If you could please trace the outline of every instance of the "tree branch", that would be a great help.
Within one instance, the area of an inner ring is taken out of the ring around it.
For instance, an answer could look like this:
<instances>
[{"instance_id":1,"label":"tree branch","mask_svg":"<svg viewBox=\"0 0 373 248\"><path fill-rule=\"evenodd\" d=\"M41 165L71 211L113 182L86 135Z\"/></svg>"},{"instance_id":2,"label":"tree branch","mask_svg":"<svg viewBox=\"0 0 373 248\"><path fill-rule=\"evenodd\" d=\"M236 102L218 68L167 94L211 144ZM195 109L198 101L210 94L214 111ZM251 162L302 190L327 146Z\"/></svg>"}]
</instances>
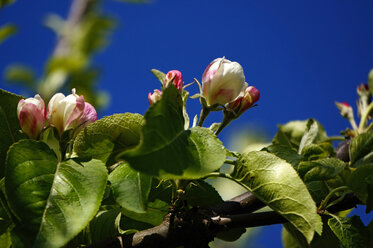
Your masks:
<instances>
[{"instance_id":1,"label":"tree branch","mask_svg":"<svg viewBox=\"0 0 373 248\"><path fill-rule=\"evenodd\" d=\"M168 248L182 246L187 247L208 247L208 243L213 240L218 233L230 230L236 228L244 228L286 223L286 219L274 211L258 213L251 213L266 205L258 199L249 191L221 204L207 208L194 208L190 210L175 212L177 213L170 213L166 215L163 222L158 226L138 232L133 235L124 235L108 239L96 244L90 246L91 248L104 247L122 248L123 247L164 247ZM333 213L344 210L350 209L361 203L354 194L347 194L341 202L327 209L329 212Z\"/></svg>"}]
</instances>

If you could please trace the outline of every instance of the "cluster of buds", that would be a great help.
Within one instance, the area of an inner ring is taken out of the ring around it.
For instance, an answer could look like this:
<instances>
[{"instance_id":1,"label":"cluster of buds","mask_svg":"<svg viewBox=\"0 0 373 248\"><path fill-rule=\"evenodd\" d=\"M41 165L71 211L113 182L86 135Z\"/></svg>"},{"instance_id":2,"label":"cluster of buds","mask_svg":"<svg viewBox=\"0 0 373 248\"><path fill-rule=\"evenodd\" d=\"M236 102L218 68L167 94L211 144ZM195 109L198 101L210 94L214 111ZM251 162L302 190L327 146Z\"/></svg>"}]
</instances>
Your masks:
<instances>
[{"instance_id":1,"label":"cluster of buds","mask_svg":"<svg viewBox=\"0 0 373 248\"><path fill-rule=\"evenodd\" d=\"M366 110L371 101L371 96L369 88L367 84L363 83L357 87L357 94L359 95L359 99L357 103L358 109L358 114L360 118Z\"/></svg>"},{"instance_id":2,"label":"cluster of buds","mask_svg":"<svg viewBox=\"0 0 373 248\"><path fill-rule=\"evenodd\" d=\"M340 114L341 116L349 121L354 130L357 130L358 128L354 118L354 115L352 107L346 102L335 102L336 105L340 112Z\"/></svg>"},{"instance_id":3,"label":"cluster of buds","mask_svg":"<svg viewBox=\"0 0 373 248\"><path fill-rule=\"evenodd\" d=\"M183 79L182 74L180 71L176 70L172 70L167 73L163 82L163 89L167 88L169 85L173 84L179 91L181 93L183 89ZM149 92L148 97L149 104L152 105L156 102L160 100L162 97L162 91L157 89L155 89L153 93Z\"/></svg>"},{"instance_id":4,"label":"cluster of buds","mask_svg":"<svg viewBox=\"0 0 373 248\"><path fill-rule=\"evenodd\" d=\"M61 93L58 93L53 96L49 102L47 110L45 104L42 98L38 94L33 98L23 99L18 103L17 112L21 127L24 133L26 133L31 139L37 139L48 121L49 125L56 128L60 136L63 132L74 128L77 133L89 124L97 120L97 115L96 111L92 105L84 101L84 97L76 94L75 89L73 89L71 94L67 96Z\"/></svg>"},{"instance_id":5,"label":"cluster of buds","mask_svg":"<svg viewBox=\"0 0 373 248\"><path fill-rule=\"evenodd\" d=\"M236 62L232 62L224 58L217 58L208 65L203 74L202 78L203 90L202 95L206 102L208 107L216 105L223 105L228 103L234 100L247 85L245 82L245 78L243 70L240 64Z\"/></svg>"},{"instance_id":6,"label":"cluster of buds","mask_svg":"<svg viewBox=\"0 0 373 248\"><path fill-rule=\"evenodd\" d=\"M227 110L234 113L235 119L248 109L252 107L260 99L260 92L253 86L249 86L245 81L245 76L242 68L240 64L236 62L233 62L224 58L217 58L208 65L203 74L202 78L203 90L202 95L205 99L207 106L205 107L214 109L214 106L224 105Z\"/></svg>"}]
</instances>

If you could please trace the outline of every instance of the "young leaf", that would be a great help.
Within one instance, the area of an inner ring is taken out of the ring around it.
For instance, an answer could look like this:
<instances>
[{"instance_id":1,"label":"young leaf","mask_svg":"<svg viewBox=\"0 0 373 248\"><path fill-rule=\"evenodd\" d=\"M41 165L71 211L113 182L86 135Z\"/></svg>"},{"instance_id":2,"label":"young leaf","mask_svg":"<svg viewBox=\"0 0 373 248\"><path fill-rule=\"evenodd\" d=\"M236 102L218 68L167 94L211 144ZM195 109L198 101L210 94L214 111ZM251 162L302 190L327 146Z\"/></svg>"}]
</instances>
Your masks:
<instances>
[{"instance_id":1,"label":"young leaf","mask_svg":"<svg viewBox=\"0 0 373 248\"><path fill-rule=\"evenodd\" d=\"M120 164L109 176L109 181L111 184L114 196L119 205L124 208L130 211L138 213L145 213L146 211L148 196L150 191L151 185L151 177L143 174L130 168L128 164Z\"/></svg>"},{"instance_id":2,"label":"young leaf","mask_svg":"<svg viewBox=\"0 0 373 248\"><path fill-rule=\"evenodd\" d=\"M298 150L299 154L301 154L304 147L315 143L327 137L327 136L322 126L317 121L313 119L309 119L307 123L306 129L304 133L300 142L299 148Z\"/></svg>"},{"instance_id":3,"label":"young leaf","mask_svg":"<svg viewBox=\"0 0 373 248\"><path fill-rule=\"evenodd\" d=\"M355 215L349 218L342 218L334 216L328 220L328 224L331 229L338 238L343 246L343 247L348 248L355 248L359 247L363 248L368 247L368 231L363 224L358 216Z\"/></svg>"},{"instance_id":4,"label":"young leaf","mask_svg":"<svg viewBox=\"0 0 373 248\"><path fill-rule=\"evenodd\" d=\"M163 86L164 83L164 79L165 81L166 74L156 69L152 69L151 71L156 78L160 81Z\"/></svg>"},{"instance_id":5,"label":"young leaf","mask_svg":"<svg viewBox=\"0 0 373 248\"><path fill-rule=\"evenodd\" d=\"M328 143L321 143L319 144L312 144L308 145L303 148L301 153L304 158L304 160L309 160L307 161L315 160L323 158L331 157L335 155L335 152L333 147L332 144Z\"/></svg>"},{"instance_id":6,"label":"young leaf","mask_svg":"<svg viewBox=\"0 0 373 248\"><path fill-rule=\"evenodd\" d=\"M91 124L78 134L74 142L74 152L80 157L90 157L101 160L109 165L113 165L115 156L120 152L135 147L140 141L141 130L143 123L143 117L138 114L126 113L124 114L113 114L115 115L105 117Z\"/></svg>"},{"instance_id":7,"label":"young leaf","mask_svg":"<svg viewBox=\"0 0 373 248\"><path fill-rule=\"evenodd\" d=\"M263 151L259 152L252 152L242 155L237 162L237 169L233 175L236 179L240 180L249 187L252 192L263 202L283 216L305 236L306 240L310 243L314 235L315 231L320 234L322 230L322 224L320 216L316 213L316 205L307 189L305 185L291 165L285 161L272 154Z\"/></svg>"},{"instance_id":8,"label":"young leaf","mask_svg":"<svg viewBox=\"0 0 373 248\"><path fill-rule=\"evenodd\" d=\"M83 229L95 215L100 205L107 179L107 171L105 166L100 160L94 160L79 163L71 159L63 162L57 161L55 153L44 143L31 140L22 140L12 146L8 153L6 164L5 188L8 199L13 211L27 230L27 235L32 238L33 247L60 247L64 245Z\"/></svg>"},{"instance_id":9,"label":"young leaf","mask_svg":"<svg viewBox=\"0 0 373 248\"><path fill-rule=\"evenodd\" d=\"M368 133L363 133L357 136L353 139L352 140L350 146L350 158L352 166L354 166L354 163L365 156L372 152L373 148L373 133L371 132L366 132Z\"/></svg>"},{"instance_id":10,"label":"young leaf","mask_svg":"<svg viewBox=\"0 0 373 248\"><path fill-rule=\"evenodd\" d=\"M342 161L338 159L334 158L323 158L325 159L321 159L313 161L305 161L300 163L298 168L298 172L305 182L315 181L326 180L333 178L341 172L345 167L345 163Z\"/></svg>"},{"instance_id":11,"label":"young leaf","mask_svg":"<svg viewBox=\"0 0 373 248\"><path fill-rule=\"evenodd\" d=\"M11 24L7 24L0 27L0 45L3 42L12 35L17 32L17 27Z\"/></svg>"},{"instance_id":12,"label":"young leaf","mask_svg":"<svg viewBox=\"0 0 373 248\"><path fill-rule=\"evenodd\" d=\"M184 120L182 110L182 100L177 88L171 85L163 91L162 99L153 105L145 114L145 125L143 129L141 142L139 146L132 150L126 151L117 157L129 162L130 166L136 170L155 176L163 178L172 178L195 179L200 178L220 168L224 161L226 156L226 152L220 140L208 129L199 127L195 127L189 130L184 130Z\"/></svg>"},{"instance_id":13,"label":"young leaf","mask_svg":"<svg viewBox=\"0 0 373 248\"><path fill-rule=\"evenodd\" d=\"M21 129L17 115L17 108L18 102L23 98L20 96L0 89L0 179L4 174L5 160L6 154L10 146L18 140L27 137L18 131Z\"/></svg>"}]
</instances>

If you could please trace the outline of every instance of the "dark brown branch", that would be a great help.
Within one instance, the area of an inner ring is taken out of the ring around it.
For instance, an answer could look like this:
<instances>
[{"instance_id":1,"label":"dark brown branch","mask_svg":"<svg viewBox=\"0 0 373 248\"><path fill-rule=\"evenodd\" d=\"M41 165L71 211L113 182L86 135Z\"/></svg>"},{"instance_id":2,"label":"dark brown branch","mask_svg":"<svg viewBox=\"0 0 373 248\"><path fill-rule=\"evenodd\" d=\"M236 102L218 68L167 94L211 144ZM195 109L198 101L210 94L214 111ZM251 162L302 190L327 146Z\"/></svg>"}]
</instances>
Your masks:
<instances>
[{"instance_id":1,"label":"dark brown branch","mask_svg":"<svg viewBox=\"0 0 373 248\"><path fill-rule=\"evenodd\" d=\"M145 230L136 233L132 236L122 236L106 240L90 247L170 247L169 248L183 245L185 247L208 247L208 243L220 232L229 230L235 228L243 228L279 224L287 222L285 218L275 212L251 213L259 208L263 207L264 203L259 200L249 191L219 205L213 207L201 209L197 208L190 210L166 215L161 225ZM347 194L341 202L327 209L328 211L333 213L344 210L350 209L361 203L353 194ZM120 241L123 239L125 246Z\"/></svg>"}]
</instances>

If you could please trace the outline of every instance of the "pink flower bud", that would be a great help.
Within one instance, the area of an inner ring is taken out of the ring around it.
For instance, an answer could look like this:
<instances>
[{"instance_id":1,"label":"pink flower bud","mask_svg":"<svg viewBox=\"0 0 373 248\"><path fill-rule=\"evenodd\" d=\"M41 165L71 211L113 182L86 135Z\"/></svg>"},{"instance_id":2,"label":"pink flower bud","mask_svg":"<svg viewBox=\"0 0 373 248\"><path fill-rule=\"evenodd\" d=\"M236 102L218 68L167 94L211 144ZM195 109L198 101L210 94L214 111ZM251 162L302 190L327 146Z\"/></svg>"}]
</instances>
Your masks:
<instances>
[{"instance_id":1,"label":"pink flower bud","mask_svg":"<svg viewBox=\"0 0 373 248\"><path fill-rule=\"evenodd\" d=\"M236 115L238 116L240 115L255 104L259 99L260 97L260 91L253 86L249 86L251 87L247 87L241 91L240 95L233 101L227 105L227 108L233 110Z\"/></svg>"},{"instance_id":2,"label":"pink flower bud","mask_svg":"<svg viewBox=\"0 0 373 248\"><path fill-rule=\"evenodd\" d=\"M85 104L84 97L76 95L75 89L73 89L71 94L66 97L61 93L55 94L51 99L48 105L48 118L51 125L55 126L58 130L61 135L65 131L69 129L75 128L81 124L80 119L82 115L85 108Z\"/></svg>"},{"instance_id":3,"label":"pink flower bud","mask_svg":"<svg viewBox=\"0 0 373 248\"><path fill-rule=\"evenodd\" d=\"M84 110L82 116L78 119L75 121L77 122L69 125L77 126L78 130L77 128L76 134L78 133L87 126L97 120L97 113L95 109L90 103L86 102L85 101L85 105Z\"/></svg>"},{"instance_id":4,"label":"pink flower bud","mask_svg":"<svg viewBox=\"0 0 373 248\"><path fill-rule=\"evenodd\" d=\"M181 92L182 90L183 84L183 80L182 73L180 71L176 70L170 70L166 75L164 82L164 88L166 88L171 81L172 81L176 88Z\"/></svg>"},{"instance_id":5,"label":"pink flower bud","mask_svg":"<svg viewBox=\"0 0 373 248\"><path fill-rule=\"evenodd\" d=\"M348 119L353 119L353 110L351 106L346 102L335 102L336 105L339 110L342 117Z\"/></svg>"},{"instance_id":6,"label":"pink flower bud","mask_svg":"<svg viewBox=\"0 0 373 248\"><path fill-rule=\"evenodd\" d=\"M211 106L217 104L223 105L232 101L238 96L242 89L245 85L245 78L243 70L240 64L236 62L232 62L224 58L217 58L208 65L204 72L202 77L203 91L202 95L206 100L208 106Z\"/></svg>"},{"instance_id":7,"label":"pink flower bud","mask_svg":"<svg viewBox=\"0 0 373 248\"><path fill-rule=\"evenodd\" d=\"M17 107L17 115L20 122L20 125L24 133L26 133L30 138L35 139L39 136L44 126L46 119L46 113L45 104L42 98L38 94L33 98L29 98L20 100Z\"/></svg>"},{"instance_id":8,"label":"pink flower bud","mask_svg":"<svg viewBox=\"0 0 373 248\"><path fill-rule=\"evenodd\" d=\"M148 96L149 104L152 105L158 101L162 98L162 91L161 91L157 89L155 89L153 94L149 92Z\"/></svg>"},{"instance_id":9,"label":"pink flower bud","mask_svg":"<svg viewBox=\"0 0 373 248\"><path fill-rule=\"evenodd\" d=\"M357 88L357 92L359 95L364 94L369 94L369 86L367 84L364 83L360 84Z\"/></svg>"}]
</instances>

